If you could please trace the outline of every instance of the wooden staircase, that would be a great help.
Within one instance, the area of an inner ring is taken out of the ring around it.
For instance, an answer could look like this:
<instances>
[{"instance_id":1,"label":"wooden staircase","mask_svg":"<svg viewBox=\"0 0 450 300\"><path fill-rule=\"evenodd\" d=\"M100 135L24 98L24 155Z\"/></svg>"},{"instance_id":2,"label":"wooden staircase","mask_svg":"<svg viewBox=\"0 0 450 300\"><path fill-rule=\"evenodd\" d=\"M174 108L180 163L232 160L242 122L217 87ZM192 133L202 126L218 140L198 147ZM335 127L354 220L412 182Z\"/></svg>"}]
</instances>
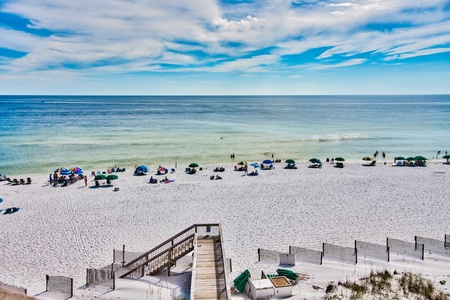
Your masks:
<instances>
[{"instance_id":1,"label":"wooden staircase","mask_svg":"<svg viewBox=\"0 0 450 300\"><path fill-rule=\"evenodd\" d=\"M231 296L227 281L227 266L225 262L220 224L194 224L157 246L132 260L128 262L123 262L121 267L115 270L116 276L122 278L130 277L135 278L142 277L146 275L154 275L167 268L168 276L172 267L176 265L177 260L193 251L194 251L194 258L191 287L191 299L215 299L226 300L231 299Z\"/></svg>"}]
</instances>

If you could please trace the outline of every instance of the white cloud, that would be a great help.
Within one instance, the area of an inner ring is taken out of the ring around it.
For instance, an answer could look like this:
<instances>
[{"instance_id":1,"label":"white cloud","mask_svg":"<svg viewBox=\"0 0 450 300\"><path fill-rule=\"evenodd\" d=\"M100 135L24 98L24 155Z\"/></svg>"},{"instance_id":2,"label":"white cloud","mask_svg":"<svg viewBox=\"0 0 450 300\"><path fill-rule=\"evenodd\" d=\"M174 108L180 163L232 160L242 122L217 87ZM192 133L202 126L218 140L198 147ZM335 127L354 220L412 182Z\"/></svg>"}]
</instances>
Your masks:
<instances>
[{"instance_id":1,"label":"white cloud","mask_svg":"<svg viewBox=\"0 0 450 300\"><path fill-rule=\"evenodd\" d=\"M450 39L450 14L442 9L448 2L444 0L420 0L416 1L392 0L317 1L311 0L296 1L299 6L291 5L291 1L277 0L267 0L221 6L214 0L141 1L99 0L56 1L52 0L13 0L3 5L2 10L31 20L33 28L54 31L53 36L43 37L0 27L0 47L29 53L24 57L0 62L8 72L22 73L51 69L63 69L68 65L79 65L81 75L87 72L122 72L162 70L161 64L183 65L190 71L234 72L263 72L280 68L280 58L285 55L300 54L312 49L327 47L325 51L315 58L320 61L338 56L349 59L334 65L319 65L316 69L348 66L363 63L365 59L355 59L351 56L363 53L372 53L383 56L388 60L400 60L409 57L437 53L435 49L446 49ZM415 26L383 31L367 28L369 24L393 23L397 21L413 24ZM260 54L247 58L252 52L268 48ZM212 67L203 67L216 61L222 62ZM205 55L196 56L191 52L201 52Z\"/></svg>"},{"instance_id":2,"label":"white cloud","mask_svg":"<svg viewBox=\"0 0 450 300\"><path fill-rule=\"evenodd\" d=\"M358 65L362 64L366 62L366 59L351 59L349 60L334 64L329 64L315 65L311 67L311 69L320 70L324 69L339 68L351 66Z\"/></svg>"}]
</instances>

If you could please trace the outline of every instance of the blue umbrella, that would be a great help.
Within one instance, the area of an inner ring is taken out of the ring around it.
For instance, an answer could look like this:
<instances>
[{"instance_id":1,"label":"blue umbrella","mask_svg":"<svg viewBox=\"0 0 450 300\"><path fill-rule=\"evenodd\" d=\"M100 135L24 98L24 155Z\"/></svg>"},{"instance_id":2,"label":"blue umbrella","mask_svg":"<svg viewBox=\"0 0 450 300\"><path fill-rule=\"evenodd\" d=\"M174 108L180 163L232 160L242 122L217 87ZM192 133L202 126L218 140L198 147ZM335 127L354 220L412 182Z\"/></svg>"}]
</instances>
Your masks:
<instances>
[{"instance_id":1,"label":"blue umbrella","mask_svg":"<svg viewBox=\"0 0 450 300\"><path fill-rule=\"evenodd\" d=\"M142 165L140 167L139 165L136 169L136 172L142 172L146 173L150 171L150 168L148 166Z\"/></svg>"},{"instance_id":2,"label":"blue umbrella","mask_svg":"<svg viewBox=\"0 0 450 300\"><path fill-rule=\"evenodd\" d=\"M250 165L256 168L260 167L260 164L255 162L256 163L253 163Z\"/></svg>"},{"instance_id":3,"label":"blue umbrella","mask_svg":"<svg viewBox=\"0 0 450 300\"><path fill-rule=\"evenodd\" d=\"M262 162L264 164L271 164L274 162L271 160L267 159Z\"/></svg>"}]
</instances>

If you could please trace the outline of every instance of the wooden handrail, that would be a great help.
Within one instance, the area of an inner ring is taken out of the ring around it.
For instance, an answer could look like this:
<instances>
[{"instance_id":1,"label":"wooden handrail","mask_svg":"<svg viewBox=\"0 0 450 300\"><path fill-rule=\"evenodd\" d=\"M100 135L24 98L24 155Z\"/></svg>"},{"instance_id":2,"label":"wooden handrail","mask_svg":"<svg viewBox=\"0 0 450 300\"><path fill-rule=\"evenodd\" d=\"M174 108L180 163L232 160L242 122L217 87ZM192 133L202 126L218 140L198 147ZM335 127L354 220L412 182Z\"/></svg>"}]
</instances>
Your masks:
<instances>
[{"instance_id":1,"label":"wooden handrail","mask_svg":"<svg viewBox=\"0 0 450 300\"><path fill-rule=\"evenodd\" d=\"M142 262L137 266L136 266L131 270L130 270L119 277L124 277L132 273L144 265L148 264L157 259L166 253L170 251L173 251L173 249L179 246L185 242L189 240L194 238L195 234L192 234L168 248L158 254L147 260Z\"/></svg>"},{"instance_id":2,"label":"wooden handrail","mask_svg":"<svg viewBox=\"0 0 450 300\"><path fill-rule=\"evenodd\" d=\"M150 253L155 251L182 235L190 230L195 228L195 232L197 232L197 227L205 227L209 226L214 227L219 227L219 223L215 223L211 224L196 224L192 225L175 235L163 242L157 246L146 252L145 253L124 265L124 267L128 267L129 266L150 254Z\"/></svg>"}]
</instances>

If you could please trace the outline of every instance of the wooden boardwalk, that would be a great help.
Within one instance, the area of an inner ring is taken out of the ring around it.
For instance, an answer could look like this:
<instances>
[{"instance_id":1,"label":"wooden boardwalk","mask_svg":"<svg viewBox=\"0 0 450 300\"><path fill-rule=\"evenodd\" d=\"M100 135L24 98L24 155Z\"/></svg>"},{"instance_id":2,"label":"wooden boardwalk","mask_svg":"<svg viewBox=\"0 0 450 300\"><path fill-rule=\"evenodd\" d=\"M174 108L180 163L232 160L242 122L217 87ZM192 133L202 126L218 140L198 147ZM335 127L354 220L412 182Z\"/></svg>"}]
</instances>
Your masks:
<instances>
[{"instance_id":1,"label":"wooden boardwalk","mask_svg":"<svg viewBox=\"0 0 450 300\"><path fill-rule=\"evenodd\" d=\"M194 290L193 288L194 295L190 298L196 300L205 299L227 299L227 293L224 270L224 259L222 256L222 252L220 240L217 238L209 237L197 238L196 255L196 259L193 268L195 271L193 275Z\"/></svg>"}]
</instances>

